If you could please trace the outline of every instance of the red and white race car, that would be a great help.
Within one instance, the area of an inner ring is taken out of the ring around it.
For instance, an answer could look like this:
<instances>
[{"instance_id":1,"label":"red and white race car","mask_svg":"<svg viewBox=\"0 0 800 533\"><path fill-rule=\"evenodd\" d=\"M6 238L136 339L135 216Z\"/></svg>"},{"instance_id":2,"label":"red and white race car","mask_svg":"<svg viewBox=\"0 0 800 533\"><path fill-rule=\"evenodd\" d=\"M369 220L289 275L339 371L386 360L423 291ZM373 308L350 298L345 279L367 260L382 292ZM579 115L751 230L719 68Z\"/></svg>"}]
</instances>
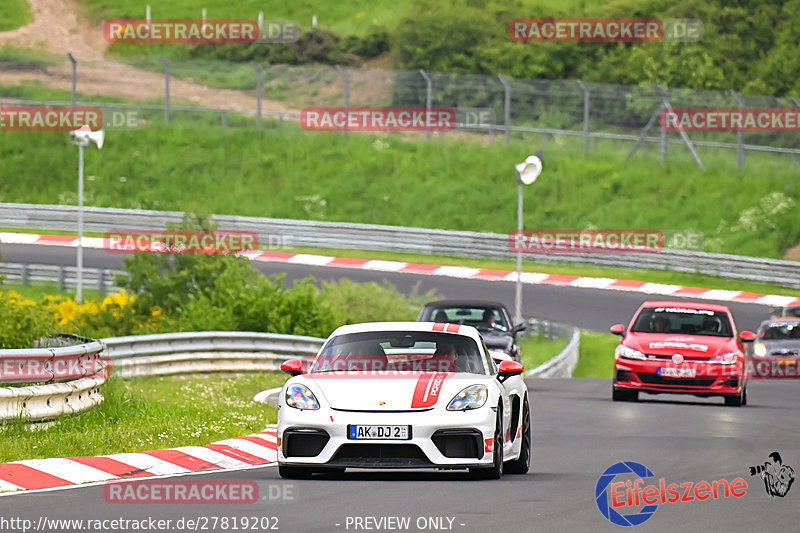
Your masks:
<instances>
[{"instance_id":1,"label":"red and white race car","mask_svg":"<svg viewBox=\"0 0 800 533\"><path fill-rule=\"evenodd\" d=\"M342 471L347 468L410 468L469 469L477 478L499 478L504 472L522 474L528 472L531 454L531 430L529 397L522 377L523 365L513 361L494 362L477 330L471 326L426 322L387 322L349 325L338 328L326 341L306 374L300 358L284 362L281 369L294 376L286 382L280 394L278 418L278 462L280 475L288 478L307 477L315 472Z\"/></svg>"},{"instance_id":2,"label":"red and white race car","mask_svg":"<svg viewBox=\"0 0 800 533\"><path fill-rule=\"evenodd\" d=\"M730 311L727 306L715 304L665 301L646 301L636 312L627 329L622 323L611 326L611 332L623 337L615 351L615 368L613 382L613 400L618 401L636 401L639 392L657 393L682 393L700 396L723 396L726 405L739 406L746 404L746 351L742 343L755 340L753 332L743 331L739 337Z\"/></svg>"}]
</instances>

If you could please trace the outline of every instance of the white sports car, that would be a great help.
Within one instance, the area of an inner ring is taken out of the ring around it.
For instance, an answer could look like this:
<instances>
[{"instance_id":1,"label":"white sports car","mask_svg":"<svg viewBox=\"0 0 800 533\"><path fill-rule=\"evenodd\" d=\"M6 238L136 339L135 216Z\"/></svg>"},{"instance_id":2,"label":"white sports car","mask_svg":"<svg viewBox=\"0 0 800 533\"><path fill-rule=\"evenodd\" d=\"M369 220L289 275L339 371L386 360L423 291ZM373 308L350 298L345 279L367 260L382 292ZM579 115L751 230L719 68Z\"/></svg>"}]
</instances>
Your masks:
<instances>
[{"instance_id":1,"label":"white sports car","mask_svg":"<svg viewBox=\"0 0 800 533\"><path fill-rule=\"evenodd\" d=\"M528 393L522 377L523 365L513 361L494 362L478 332L474 327L432 322L386 322L342 326L331 334L312 363L308 372L304 373L304 361L295 359L284 362L280 368L293 376L283 387L279 400L277 445L280 476L291 478L309 477L313 472L342 471L347 468L407 468L468 469L475 477L496 479L505 473L527 474L531 455L531 426Z\"/></svg>"}]
</instances>

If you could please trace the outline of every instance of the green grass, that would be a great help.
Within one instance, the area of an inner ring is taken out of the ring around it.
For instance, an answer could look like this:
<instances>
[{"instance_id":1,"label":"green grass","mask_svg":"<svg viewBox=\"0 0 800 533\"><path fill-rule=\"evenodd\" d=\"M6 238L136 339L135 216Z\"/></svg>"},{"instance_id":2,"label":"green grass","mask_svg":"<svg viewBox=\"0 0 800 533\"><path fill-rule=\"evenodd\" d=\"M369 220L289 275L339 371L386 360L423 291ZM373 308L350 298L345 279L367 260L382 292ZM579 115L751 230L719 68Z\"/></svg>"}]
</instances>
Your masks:
<instances>
[{"instance_id":1,"label":"green grass","mask_svg":"<svg viewBox=\"0 0 800 533\"><path fill-rule=\"evenodd\" d=\"M613 378L614 360L614 350L619 341L618 337L608 333L601 333L581 331L579 360L572 377L581 378L598 378L609 379Z\"/></svg>"},{"instance_id":2,"label":"green grass","mask_svg":"<svg viewBox=\"0 0 800 533\"><path fill-rule=\"evenodd\" d=\"M16 98L26 100L55 100L69 102L71 98L71 90L67 89L55 89L43 87L38 80L31 80L25 84L12 86L0 84L0 97L5 98ZM94 103L119 103L123 101L119 98L95 95L90 95L77 91L76 98L79 101L90 101ZM48 65L57 60L59 56L53 56L49 54L44 54L32 53L27 56L27 61L40 61L42 65ZM141 103L151 103L148 101ZM161 111L161 116L163 116L163 111Z\"/></svg>"},{"instance_id":3,"label":"green grass","mask_svg":"<svg viewBox=\"0 0 800 533\"><path fill-rule=\"evenodd\" d=\"M20 422L0 426L0 462L39 458L99 455L205 444L258 431L277 420L277 408L252 401L254 393L283 384L287 376L279 373L244 375L175 377L150 377L125 380L112 379L100 389L105 398L104 403L81 414L60 418L51 425L32 427Z\"/></svg>"},{"instance_id":4,"label":"green grass","mask_svg":"<svg viewBox=\"0 0 800 533\"><path fill-rule=\"evenodd\" d=\"M304 133L297 125L286 123L282 129L216 126L217 117L194 119L185 115L167 126L155 119L141 130L109 132L103 151L89 150L86 159L86 200L88 205L189 211L271 217L357 222L507 233L516 227L516 188L511 164L523 159L538 145L515 140L509 148L498 142L489 146L448 138L425 142L407 142L395 136L387 138L355 134L345 141L339 133ZM702 173L687 159L677 157L663 165L641 157L625 162L625 146L608 144L585 158L573 142L549 143L545 151L545 171L537 182L526 189L525 228L629 228L702 231L707 250L779 258L784 247L795 245L800 237L800 210L795 199L800 176L779 157L751 154L743 172L734 171L732 151L715 160L708 154L708 171ZM75 204L76 151L62 132L8 132L0 149L0 197L2 201ZM787 194L793 203L786 209L770 215L759 207L767 193ZM733 227L754 207L754 229Z\"/></svg>"},{"instance_id":5,"label":"green grass","mask_svg":"<svg viewBox=\"0 0 800 533\"><path fill-rule=\"evenodd\" d=\"M520 344L522 359L522 363L526 371L531 370L542 364L558 354L567 344L569 338L561 338L549 340L545 337L544 333L541 333L521 339Z\"/></svg>"},{"instance_id":6,"label":"green grass","mask_svg":"<svg viewBox=\"0 0 800 533\"><path fill-rule=\"evenodd\" d=\"M294 20L304 29L310 28L313 15L317 15L318 26L345 35L362 35L375 25L393 27L411 7L413 0L396 0L392 2L376 2L369 0L349 0L345 2L333 2L325 0L303 0L288 2L280 0L242 0L235 2L224 0L152 0L145 2L138 0L78 0L91 20L96 23L109 19L120 18L145 19L145 6L148 2L152 7L153 19L185 18L200 18L202 9L207 8L208 19L256 19L259 11L263 11L265 20ZM516 16L523 17L542 9L580 7L586 0L524 0L522 4L527 12L521 12Z\"/></svg>"},{"instance_id":7,"label":"green grass","mask_svg":"<svg viewBox=\"0 0 800 533\"><path fill-rule=\"evenodd\" d=\"M0 287L0 292L9 291L16 291L24 297L28 298L37 302L47 295L60 295L75 299L75 290L61 290L56 283L39 283L23 285L24 284L4 282ZM95 289L84 287L83 292L83 301L92 299L102 301L105 295L99 291Z\"/></svg>"},{"instance_id":8,"label":"green grass","mask_svg":"<svg viewBox=\"0 0 800 533\"><path fill-rule=\"evenodd\" d=\"M17 47L6 45L0 46L0 64L13 64L13 69L21 69L42 68L54 65L67 60L67 55L58 55L33 49ZM6 69L11 65L3 65ZM0 13L3 8L0 4Z\"/></svg>"},{"instance_id":9,"label":"green grass","mask_svg":"<svg viewBox=\"0 0 800 533\"><path fill-rule=\"evenodd\" d=\"M3 0L0 4L0 31L10 31L25 25L33 21L33 17L29 6L27 0Z\"/></svg>"}]
</instances>

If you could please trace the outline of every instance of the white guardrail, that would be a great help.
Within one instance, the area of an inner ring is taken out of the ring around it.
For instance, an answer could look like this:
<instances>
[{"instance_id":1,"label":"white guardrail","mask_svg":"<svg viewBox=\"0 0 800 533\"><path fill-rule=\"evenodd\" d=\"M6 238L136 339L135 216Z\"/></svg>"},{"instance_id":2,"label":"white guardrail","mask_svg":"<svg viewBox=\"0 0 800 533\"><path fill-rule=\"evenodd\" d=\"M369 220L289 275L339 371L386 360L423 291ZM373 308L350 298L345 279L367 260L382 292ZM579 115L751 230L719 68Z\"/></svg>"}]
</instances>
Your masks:
<instances>
[{"instance_id":1,"label":"white guardrail","mask_svg":"<svg viewBox=\"0 0 800 533\"><path fill-rule=\"evenodd\" d=\"M485 258L509 259L517 256L509 248L508 234L441 230L395 226L219 215L213 215L212 220L220 230L256 232L261 245L342 249L356 249ZM664 249L656 253L524 253L526 259L548 263L573 263L632 269L666 270L713 275L725 278L776 283L787 287L800 288L800 262L683 250ZM184 213L176 212L88 207L84 210L84 231L101 233L140 230L162 231L170 223L180 223ZM77 231L77 206L0 203L0 227L45 230Z\"/></svg>"},{"instance_id":2,"label":"white guardrail","mask_svg":"<svg viewBox=\"0 0 800 533\"><path fill-rule=\"evenodd\" d=\"M160 376L192 373L277 371L283 361L300 356L313 356L319 351L325 339L320 338L269 333L210 331L116 337L69 346L11 350L0 350L0 383L7 384L15 383L65 381L24 387L0 387L0 421L21 418L33 421L51 420L65 414L81 412L104 401L100 389L110 372L117 377ZM573 335L566 348L550 361L526 374L531 377L569 377L577 361L578 329L539 321L538 326L545 324L548 332L559 334L562 329ZM54 338L61 342L80 341L78 337L65 335ZM30 360L38 361L39 374L30 374ZM29 373L12 371L24 364Z\"/></svg>"},{"instance_id":3,"label":"white guardrail","mask_svg":"<svg viewBox=\"0 0 800 533\"><path fill-rule=\"evenodd\" d=\"M268 333L246 332L210 331L128 336L104 339L107 349L106 353L112 362L113 374L123 378L158 375L170 375L188 373L233 372L258 372L279 370L281 362L295 357L315 355L321 347L325 339L313 337Z\"/></svg>"},{"instance_id":4,"label":"white guardrail","mask_svg":"<svg viewBox=\"0 0 800 533\"><path fill-rule=\"evenodd\" d=\"M64 414L81 412L103 401L99 389L107 377L109 369L106 359L101 355L105 348L105 343L68 335L59 335L51 338L48 344L59 344L55 347L24 349L0 350L0 381L5 384L46 383L39 385L0 388L0 421L21 418L38 421L56 418Z\"/></svg>"},{"instance_id":5,"label":"white guardrail","mask_svg":"<svg viewBox=\"0 0 800 533\"><path fill-rule=\"evenodd\" d=\"M55 282L61 290L71 289L77 287L77 268L73 266L64 266L40 264L18 263L10 263L0 262L0 275L5 276L6 281L17 283L24 285L31 283ZM115 275L124 273L124 271L99 268L83 267L82 275L84 287L97 289L102 293L119 290L119 286L115 283Z\"/></svg>"},{"instance_id":6,"label":"white guardrail","mask_svg":"<svg viewBox=\"0 0 800 533\"><path fill-rule=\"evenodd\" d=\"M529 319L529 331L539 331L544 332L547 338L560 338L567 337L568 341L565 347L555 356L537 367L524 372L526 377L549 378L570 378L578 362L580 346L580 330L572 326L541 320Z\"/></svg>"}]
</instances>

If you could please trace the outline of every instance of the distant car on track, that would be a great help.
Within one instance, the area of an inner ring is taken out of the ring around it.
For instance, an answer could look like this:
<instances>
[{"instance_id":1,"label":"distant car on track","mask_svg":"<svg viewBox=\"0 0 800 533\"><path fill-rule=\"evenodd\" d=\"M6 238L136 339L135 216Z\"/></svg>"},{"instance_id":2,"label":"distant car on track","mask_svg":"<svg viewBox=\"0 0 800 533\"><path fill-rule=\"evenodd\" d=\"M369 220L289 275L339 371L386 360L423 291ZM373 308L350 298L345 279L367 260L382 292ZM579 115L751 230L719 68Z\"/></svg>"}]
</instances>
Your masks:
<instances>
[{"instance_id":1,"label":"distant car on track","mask_svg":"<svg viewBox=\"0 0 800 533\"><path fill-rule=\"evenodd\" d=\"M522 377L522 364L504 360L499 366L493 361L475 328L451 324L420 322L386 322L342 326L331 334L305 374L300 358L284 362L281 368L292 376L283 387L279 399L278 424L278 467L281 476L291 478L309 477L316 472L342 471L348 468L409 468L468 469L477 478L499 478L504 472L522 474L528 471L531 454L531 424L528 392Z\"/></svg>"},{"instance_id":2,"label":"distant car on track","mask_svg":"<svg viewBox=\"0 0 800 533\"><path fill-rule=\"evenodd\" d=\"M472 326L479 330L490 351L497 360L508 359L519 362L521 358L520 348L516 336L527 328L525 323L513 325L507 308L501 303L478 300L442 300L426 304L421 311L417 319L419 321L450 323Z\"/></svg>"},{"instance_id":3,"label":"distant car on track","mask_svg":"<svg viewBox=\"0 0 800 533\"><path fill-rule=\"evenodd\" d=\"M781 317L789 317L800 318L800 306L787 306L785 307L776 309L774 315Z\"/></svg>"},{"instance_id":4,"label":"distant car on track","mask_svg":"<svg viewBox=\"0 0 800 533\"><path fill-rule=\"evenodd\" d=\"M772 318L761 323L756 335L756 340L753 346L753 356L750 367L755 376L761 378L800 378L800 318L791 316Z\"/></svg>"},{"instance_id":5,"label":"distant car on track","mask_svg":"<svg viewBox=\"0 0 800 533\"><path fill-rule=\"evenodd\" d=\"M623 337L615 351L615 368L613 380L613 400L618 401L635 401L640 393L684 393L703 397L722 396L726 405L741 406L747 403L746 350L742 343L754 340L756 335L746 330L738 335L729 307L714 304L666 301L646 301L639 307L627 329L622 323L611 326L611 332Z\"/></svg>"}]
</instances>

